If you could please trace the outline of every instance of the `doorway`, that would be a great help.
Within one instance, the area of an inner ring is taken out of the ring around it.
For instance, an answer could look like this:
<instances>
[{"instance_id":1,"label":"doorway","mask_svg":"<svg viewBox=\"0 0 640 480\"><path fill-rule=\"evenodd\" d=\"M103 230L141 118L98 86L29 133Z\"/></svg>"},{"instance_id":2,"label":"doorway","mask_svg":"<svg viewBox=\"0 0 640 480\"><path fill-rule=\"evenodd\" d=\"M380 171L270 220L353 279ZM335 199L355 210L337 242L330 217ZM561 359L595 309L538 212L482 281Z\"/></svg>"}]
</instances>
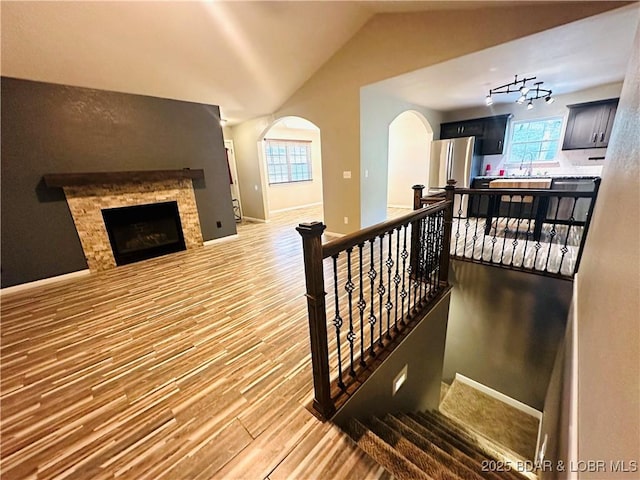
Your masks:
<instances>
[{"instance_id":1,"label":"doorway","mask_svg":"<svg viewBox=\"0 0 640 480\"><path fill-rule=\"evenodd\" d=\"M313 123L303 118L291 116L279 119L267 129L261 139L261 156L265 174L265 187L267 210L269 216L277 213L309 207L322 207L322 164L320 134L320 129Z\"/></svg>"},{"instance_id":2,"label":"doorway","mask_svg":"<svg viewBox=\"0 0 640 480\"><path fill-rule=\"evenodd\" d=\"M387 217L393 216L393 212L402 214L402 210L413 209L413 195L411 187L416 184L428 185L428 178L431 143L433 139L433 131L425 116L416 111L408 110L398 115L389 126L388 171L387 206Z\"/></svg>"}]
</instances>

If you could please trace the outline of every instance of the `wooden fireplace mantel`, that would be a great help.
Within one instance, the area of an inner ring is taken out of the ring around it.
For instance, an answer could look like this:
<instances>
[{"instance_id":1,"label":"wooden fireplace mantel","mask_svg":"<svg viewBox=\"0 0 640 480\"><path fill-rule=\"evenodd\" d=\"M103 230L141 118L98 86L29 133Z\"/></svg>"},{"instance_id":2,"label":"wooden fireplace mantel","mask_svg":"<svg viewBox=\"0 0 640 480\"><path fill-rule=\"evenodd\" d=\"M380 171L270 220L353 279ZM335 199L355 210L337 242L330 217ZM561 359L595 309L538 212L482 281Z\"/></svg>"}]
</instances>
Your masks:
<instances>
[{"instance_id":1,"label":"wooden fireplace mantel","mask_svg":"<svg viewBox=\"0 0 640 480\"><path fill-rule=\"evenodd\" d=\"M108 172L63 173L55 173L43 175L44 184L48 187L83 186L99 184L108 184L134 182L144 182L186 178L194 180L204 178L204 169L186 169L166 170L151 170Z\"/></svg>"}]
</instances>

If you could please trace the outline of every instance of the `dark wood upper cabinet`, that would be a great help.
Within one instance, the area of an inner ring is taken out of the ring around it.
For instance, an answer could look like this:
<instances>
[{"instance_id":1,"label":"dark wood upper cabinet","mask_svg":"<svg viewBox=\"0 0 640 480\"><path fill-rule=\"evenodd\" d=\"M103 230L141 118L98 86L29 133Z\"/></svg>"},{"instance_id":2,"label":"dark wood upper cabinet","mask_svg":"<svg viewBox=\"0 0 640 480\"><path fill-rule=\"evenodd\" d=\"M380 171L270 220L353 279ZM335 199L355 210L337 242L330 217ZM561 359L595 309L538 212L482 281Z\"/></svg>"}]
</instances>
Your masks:
<instances>
[{"instance_id":1,"label":"dark wood upper cabinet","mask_svg":"<svg viewBox=\"0 0 640 480\"><path fill-rule=\"evenodd\" d=\"M498 116L490 117L485 120L485 130L480 143L481 146L480 151L480 155L491 155L502 154L504 149L506 128L509 119L512 115L502 115Z\"/></svg>"},{"instance_id":2,"label":"dark wood upper cabinet","mask_svg":"<svg viewBox=\"0 0 640 480\"><path fill-rule=\"evenodd\" d=\"M505 142L504 139L508 120L512 115L498 115L500 116L486 117L455 122L450 122L441 124L441 128L440 139L445 139L471 136L475 136L477 140L476 154L485 155L502 154Z\"/></svg>"},{"instance_id":3,"label":"dark wood upper cabinet","mask_svg":"<svg viewBox=\"0 0 640 480\"><path fill-rule=\"evenodd\" d=\"M611 99L580 104L568 105L569 111L569 115L562 149L565 150L607 147L613 125L619 98Z\"/></svg>"}]
</instances>

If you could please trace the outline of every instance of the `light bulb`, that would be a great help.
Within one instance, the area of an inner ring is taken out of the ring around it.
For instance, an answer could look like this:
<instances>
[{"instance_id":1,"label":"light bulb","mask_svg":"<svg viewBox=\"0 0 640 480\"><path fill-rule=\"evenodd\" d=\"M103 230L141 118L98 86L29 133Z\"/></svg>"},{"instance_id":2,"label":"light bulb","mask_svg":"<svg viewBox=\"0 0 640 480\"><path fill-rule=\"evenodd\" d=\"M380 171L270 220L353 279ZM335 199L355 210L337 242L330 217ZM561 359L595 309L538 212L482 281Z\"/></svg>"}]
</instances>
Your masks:
<instances>
[{"instance_id":1,"label":"light bulb","mask_svg":"<svg viewBox=\"0 0 640 480\"><path fill-rule=\"evenodd\" d=\"M221 118L219 121L220 126L224 126L223 127L227 124L227 120Z\"/></svg>"},{"instance_id":2,"label":"light bulb","mask_svg":"<svg viewBox=\"0 0 640 480\"><path fill-rule=\"evenodd\" d=\"M487 106L489 106L493 104L493 101L491 95L487 95L485 99L485 102Z\"/></svg>"},{"instance_id":3,"label":"light bulb","mask_svg":"<svg viewBox=\"0 0 640 480\"><path fill-rule=\"evenodd\" d=\"M527 105L527 109L530 110L534 108L534 106L532 102L532 100L530 100Z\"/></svg>"},{"instance_id":4,"label":"light bulb","mask_svg":"<svg viewBox=\"0 0 640 480\"><path fill-rule=\"evenodd\" d=\"M521 95L516 101L518 104L522 104L524 103L526 99L525 95Z\"/></svg>"},{"instance_id":5,"label":"light bulb","mask_svg":"<svg viewBox=\"0 0 640 480\"><path fill-rule=\"evenodd\" d=\"M549 104L553 103L555 99L549 95L549 96L546 97L545 100L546 103Z\"/></svg>"},{"instance_id":6,"label":"light bulb","mask_svg":"<svg viewBox=\"0 0 640 480\"><path fill-rule=\"evenodd\" d=\"M530 89L528 87L524 86L523 85L520 89L520 93L524 96L525 95L529 92Z\"/></svg>"}]
</instances>

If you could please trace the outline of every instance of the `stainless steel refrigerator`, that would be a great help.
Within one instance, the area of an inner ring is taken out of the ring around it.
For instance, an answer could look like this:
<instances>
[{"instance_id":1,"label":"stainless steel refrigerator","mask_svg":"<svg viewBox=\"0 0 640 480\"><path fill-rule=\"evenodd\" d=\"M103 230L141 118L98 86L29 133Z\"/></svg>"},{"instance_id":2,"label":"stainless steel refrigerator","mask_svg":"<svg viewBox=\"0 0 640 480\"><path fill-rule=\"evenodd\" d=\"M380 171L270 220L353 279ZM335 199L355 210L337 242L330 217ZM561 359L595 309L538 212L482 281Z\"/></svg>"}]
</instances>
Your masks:
<instances>
[{"instance_id":1,"label":"stainless steel refrigerator","mask_svg":"<svg viewBox=\"0 0 640 480\"><path fill-rule=\"evenodd\" d=\"M452 179L457 180L456 187L463 188L470 188L472 179L480 175L482 159L474 154L475 137L462 137L460 138L432 141L428 185L429 189L429 193L435 193L442 190L447 184L447 180Z\"/></svg>"}]
</instances>

